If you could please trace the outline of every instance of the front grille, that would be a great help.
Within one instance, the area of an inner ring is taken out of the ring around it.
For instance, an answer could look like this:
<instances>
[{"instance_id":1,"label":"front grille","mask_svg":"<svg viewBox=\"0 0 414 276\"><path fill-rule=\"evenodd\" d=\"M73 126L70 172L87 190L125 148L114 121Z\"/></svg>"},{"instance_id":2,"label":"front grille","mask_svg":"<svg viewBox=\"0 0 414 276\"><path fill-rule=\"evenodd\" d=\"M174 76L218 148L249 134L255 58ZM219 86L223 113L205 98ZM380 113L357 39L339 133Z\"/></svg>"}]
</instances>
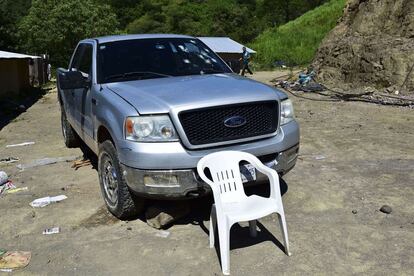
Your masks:
<instances>
[{"instance_id":1,"label":"front grille","mask_svg":"<svg viewBox=\"0 0 414 276\"><path fill-rule=\"evenodd\" d=\"M275 101L267 101L265 102L258 102L242 104L221 106L215 107L192 110L183 111L179 113L180 122L189 141L193 145L199 145L216 143L264 135L273 133L277 130L278 122L278 103ZM239 127L229 127L225 126L224 121L234 116L239 116L245 118L245 124Z\"/></svg>"}]
</instances>

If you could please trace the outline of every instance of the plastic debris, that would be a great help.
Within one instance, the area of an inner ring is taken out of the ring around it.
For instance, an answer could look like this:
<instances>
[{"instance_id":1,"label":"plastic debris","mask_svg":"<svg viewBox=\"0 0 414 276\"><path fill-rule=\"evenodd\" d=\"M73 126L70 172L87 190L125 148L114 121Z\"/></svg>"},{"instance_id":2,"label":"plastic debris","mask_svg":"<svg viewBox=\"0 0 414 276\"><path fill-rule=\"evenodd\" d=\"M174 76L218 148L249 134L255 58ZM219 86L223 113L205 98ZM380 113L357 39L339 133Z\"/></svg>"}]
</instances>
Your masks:
<instances>
[{"instance_id":1,"label":"plastic debris","mask_svg":"<svg viewBox=\"0 0 414 276\"><path fill-rule=\"evenodd\" d=\"M156 232L155 236L163 238L167 238L170 234L170 232L168 231L160 230L162 231L157 231L157 234Z\"/></svg>"},{"instance_id":2,"label":"plastic debris","mask_svg":"<svg viewBox=\"0 0 414 276\"><path fill-rule=\"evenodd\" d=\"M54 203L67 199L67 196L63 195L58 195L60 196L49 197L45 197L37 199L31 202L30 205L35 208L41 208L46 206L52 203Z\"/></svg>"},{"instance_id":3,"label":"plastic debris","mask_svg":"<svg viewBox=\"0 0 414 276\"><path fill-rule=\"evenodd\" d=\"M0 185L2 185L8 182L8 177L7 173L3 172L5 171L0 171Z\"/></svg>"},{"instance_id":4,"label":"plastic debris","mask_svg":"<svg viewBox=\"0 0 414 276\"><path fill-rule=\"evenodd\" d=\"M11 182L13 181L9 181L4 184L0 186L0 196L7 193L10 190L16 189L16 186Z\"/></svg>"},{"instance_id":5,"label":"plastic debris","mask_svg":"<svg viewBox=\"0 0 414 276\"><path fill-rule=\"evenodd\" d=\"M6 145L6 148L18 147L22 146L26 146L35 144L35 142L24 142L22 143L16 144Z\"/></svg>"},{"instance_id":6,"label":"plastic debris","mask_svg":"<svg viewBox=\"0 0 414 276\"><path fill-rule=\"evenodd\" d=\"M10 189L6 191L6 194L11 194L16 193L21 191L25 191L28 190L28 187L19 187L21 188L16 188Z\"/></svg>"},{"instance_id":7,"label":"plastic debris","mask_svg":"<svg viewBox=\"0 0 414 276\"><path fill-rule=\"evenodd\" d=\"M316 157L315 155L315 160L321 160L326 159L326 157L322 155L317 155Z\"/></svg>"},{"instance_id":8,"label":"plastic debris","mask_svg":"<svg viewBox=\"0 0 414 276\"><path fill-rule=\"evenodd\" d=\"M11 251L4 253L0 258L0 267L1 271L7 272L11 272L11 270L25 267L29 264L31 257L31 252L21 251Z\"/></svg>"},{"instance_id":9,"label":"plastic debris","mask_svg":"<svg viewBox=\"0 0 414 276\"><path fill-rule=\"evenodd\" d=\"M43 231L42 234L45 235L57 234L60 233L60 227L51 227L53 228L48 228Z\"/></svg>"},{"instance_id":10,"label":"plastic debris","mask_svg":"<svg viewBox=\"0 0 414 276\"><path fill-rule=\"evenodd\" d=\"M4 158L0 159L0 163L8 164L13 163L19 161L19 158L13 157L6 157L8 158Z\"/></svg>"},{"instance_id":11,"label":"plastic debris","mask_svg":"<svg viewBox=\"0 0 414 276\"><path fill-rule=\"evenodd\" d=\"M61 162L69 162L77 159L77 157L73 156L69 156L71 157L65 157L51 158L47 158L37 159L27 164L20 164L16 166L18 169L23 170L30 168L41 166L49 165L54 164Z\"/></svg>"}]
</instances>

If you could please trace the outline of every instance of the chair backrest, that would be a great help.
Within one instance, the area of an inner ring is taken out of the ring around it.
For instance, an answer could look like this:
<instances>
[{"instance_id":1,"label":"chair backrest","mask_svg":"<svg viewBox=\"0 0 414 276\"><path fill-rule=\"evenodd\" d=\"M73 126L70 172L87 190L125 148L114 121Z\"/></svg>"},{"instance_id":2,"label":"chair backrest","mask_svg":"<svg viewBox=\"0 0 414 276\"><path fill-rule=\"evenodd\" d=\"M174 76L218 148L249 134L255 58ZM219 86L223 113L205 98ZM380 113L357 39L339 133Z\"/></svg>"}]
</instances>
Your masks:
<instances>
[{"instance_id":1,"label":"chair backrest","mask_svg":"<svg viewBox=\"0 0 414 276\"><path fill-rule=\"evenodd\" d=\"M240 169L239 165L241 161L244 161L247 153L234 151L222 151L207 155L200 160L197 167L198 173L203 180L212 187L215 186L218 194L214 193L215 201L219 200L224 203L237 202L246 197L241 177ZM208 167L211 175L212 181L206 176L205 171Z\"/></svg>"}]
</instances>

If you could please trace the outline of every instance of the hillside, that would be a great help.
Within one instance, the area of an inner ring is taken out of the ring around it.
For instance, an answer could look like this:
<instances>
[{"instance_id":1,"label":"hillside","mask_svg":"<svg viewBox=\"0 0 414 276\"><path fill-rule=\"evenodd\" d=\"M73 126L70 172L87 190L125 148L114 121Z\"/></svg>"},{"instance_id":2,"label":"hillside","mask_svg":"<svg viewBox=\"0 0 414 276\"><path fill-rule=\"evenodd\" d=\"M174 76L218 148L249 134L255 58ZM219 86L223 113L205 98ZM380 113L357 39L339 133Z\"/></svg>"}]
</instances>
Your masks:
<instances>
[{"instance_id":1,"label":"hillside","mask_svg":"<svg viewBox=\"0 0 414 276\"><path fill-rule=\"evenodd\" d=\"M256 59L257 62L266 66L270 66L276 61L281 60L291 65L300 65L307 64L311 62L321 42L328 32L334 28L338 20L342 15L346 0L332 0L304 14L296 19L278 27L268 29L258 36L250 46L258 52Z\"/></svg>"},{"instance_id":2,"label":"hillside","mask_svg":"<svg viewBox=\"0 0 414 276\"><path fill-rule=\"evenodd\" d=\"M342 19L322 43L313 64L319 73L318 78L326 83L331 83L339 87L349 88L370 86L380 90L384 89L389 92L403 92L414 91L414 74L412 70L414 66L414 0L350 0Z\"/></svg>"}]
</instances>

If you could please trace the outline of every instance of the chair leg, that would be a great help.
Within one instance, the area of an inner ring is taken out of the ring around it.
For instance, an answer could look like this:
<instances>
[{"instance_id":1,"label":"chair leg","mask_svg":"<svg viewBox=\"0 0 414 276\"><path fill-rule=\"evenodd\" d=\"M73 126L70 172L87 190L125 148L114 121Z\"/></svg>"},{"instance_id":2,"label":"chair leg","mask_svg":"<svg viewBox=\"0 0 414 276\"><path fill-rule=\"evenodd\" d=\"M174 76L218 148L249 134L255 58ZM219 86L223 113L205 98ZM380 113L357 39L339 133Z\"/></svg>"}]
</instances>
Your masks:
<instances>
[{"instance_id":1,"label":"chair leg","mask_svg":"<svg viewBox=\"0 0 414 276\"><path fill-rule=\"evenodd\" d=\"M250 236L254 238L257 237L257 221L255 220L251 220L253 221L249 221L249 224Z\"/></svg>"},{"instance_id":2,"label":"chair leg","mask_svg":"<svg viewBox=\"0 0 414 276\"><path fill-rule=\"evenodd\" d=\"M225 275L230 275L230 229L227 224L228 223L222 223L221 226L219 221L218 227L219 237L220 249L222 272Z\"/></svg>"},{"instance_id":3,"label":"chair leg","mask_svg":"<svg viewBox=\"0 0 414 276\"><path fill-rule=\"evenodd\" d=\"M210 244L209 243L210 248L214 248L215 242L215 235L217 224L216 219L216 215L213 209L214 208L213 206L210 216L209 232L209 236Z\"/></svg>"},{"instance_id":4,"label":"chair leg","mask_svg":"<svg viewBox=\"0 0 414 276\"><path fill-rule=\"evenodd\" d=\"M279 221L281 228L283 236L285 248L285 253L289 256L291 256L290 249L289 251L289 246L288 235L286 222L284 214L279 214L278 213Z\"/></svg>"}]
</instances>

